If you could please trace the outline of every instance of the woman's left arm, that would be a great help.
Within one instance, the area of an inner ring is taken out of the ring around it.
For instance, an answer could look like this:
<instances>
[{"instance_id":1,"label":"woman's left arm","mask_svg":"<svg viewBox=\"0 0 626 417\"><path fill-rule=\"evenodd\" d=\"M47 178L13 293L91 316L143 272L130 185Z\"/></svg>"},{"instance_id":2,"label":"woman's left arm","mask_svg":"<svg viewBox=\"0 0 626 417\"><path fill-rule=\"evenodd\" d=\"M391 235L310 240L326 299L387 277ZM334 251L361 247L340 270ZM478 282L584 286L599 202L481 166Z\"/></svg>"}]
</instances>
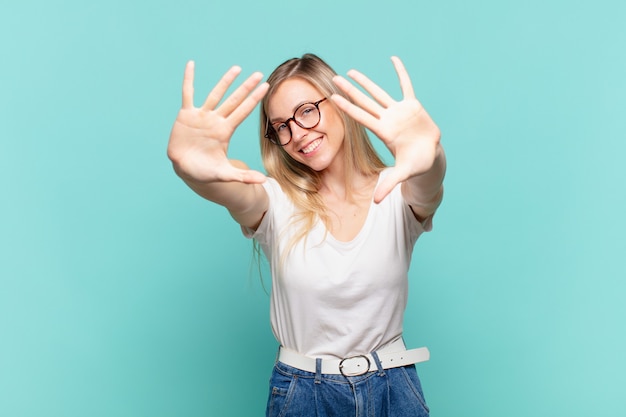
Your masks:
<instances>
[{"instance_id":1,"label":"woman's left arm","mask_svg":"<svg viewBox=\"0 0 626 417\"><path fill-rule=\"evenodd\" d=\"M443 196L443 181L446 169L446 162L444 150L440 143L437 145L435 158L432 167L426 172L411 177L402 183L402 193L418 220L422 221L433 214L441 203Z\"/></svg>"},{"instance_id":2,"label":"woman's left arm","mask_svg":"<svg viewBox=\"0 0 626 417\"><path fill-rule=\"evenodd\" d=\"M378 136L392 153L395 159L395 165L377 188L374 197L375 202L381 202L398 183L402 183L403 195L418 218L423 219L433 214L441 201L443 193L443 180L446 168L445 155L440 140L440 130L415 96L409 75L399 58L391 57L399 79L403 97L400 101L393 100L386 92L364 75L355 70L349 70L348 75L368 92L369 97L341 76L336 76L333 81L355 104L338 95L333 95L332 99L339 108Z\"/></svg>"}]
</instances>

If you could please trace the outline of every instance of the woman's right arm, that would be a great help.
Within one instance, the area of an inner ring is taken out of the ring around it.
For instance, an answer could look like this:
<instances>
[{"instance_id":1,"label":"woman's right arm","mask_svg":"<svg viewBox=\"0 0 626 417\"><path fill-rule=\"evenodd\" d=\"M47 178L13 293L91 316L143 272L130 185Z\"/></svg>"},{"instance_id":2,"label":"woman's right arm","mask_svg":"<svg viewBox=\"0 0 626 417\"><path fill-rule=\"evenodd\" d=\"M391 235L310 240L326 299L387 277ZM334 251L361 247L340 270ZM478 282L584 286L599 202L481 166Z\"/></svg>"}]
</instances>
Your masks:
<instances>
[{"instance_id":1,"label":"woman's right arm","mask_svg":"<svg viewBox=\"0 0 626 417\"><path fill-rule=\"evenodd\" d=\"M261 83L262 73L254 73L220 104L226 92L242 69L233 66L221 79L209 94L201 107L194 107L194 63L190 61L186 66L183 84L182 105L171 132L167 151L175 171L189 187L201 196L227 208L233 217L239 224L253 229L257 227L268 207L268 197L262 185L266 178L261 172L251 170L242 162L228 160L227 155L228 145L236 128L253 110L269 89L267 83Z\"/></svg>"}]
</instances>

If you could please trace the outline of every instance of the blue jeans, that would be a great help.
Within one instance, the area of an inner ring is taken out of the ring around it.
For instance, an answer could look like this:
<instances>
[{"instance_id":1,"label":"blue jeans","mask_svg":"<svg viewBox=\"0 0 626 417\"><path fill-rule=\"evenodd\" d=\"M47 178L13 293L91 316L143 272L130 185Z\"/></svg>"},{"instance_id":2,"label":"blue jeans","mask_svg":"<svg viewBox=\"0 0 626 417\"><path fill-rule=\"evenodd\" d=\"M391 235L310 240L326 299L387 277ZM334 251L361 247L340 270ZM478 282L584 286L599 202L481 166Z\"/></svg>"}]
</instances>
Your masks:
<instances>
[{"instance_id":1,"label":"blue jeans","mask_svg":"<svg viewBox=\"0 0 626 417\"><path fill-rule=\"evenodd\" d=\"M270 390L266 413L268 417L409 417L428 417L429 410L425 402L420 382L414 365L369 372L360 376L346 377L342 375L335 375L307 372L276 362L270 381Z\"/></svg>"}]
</instances>

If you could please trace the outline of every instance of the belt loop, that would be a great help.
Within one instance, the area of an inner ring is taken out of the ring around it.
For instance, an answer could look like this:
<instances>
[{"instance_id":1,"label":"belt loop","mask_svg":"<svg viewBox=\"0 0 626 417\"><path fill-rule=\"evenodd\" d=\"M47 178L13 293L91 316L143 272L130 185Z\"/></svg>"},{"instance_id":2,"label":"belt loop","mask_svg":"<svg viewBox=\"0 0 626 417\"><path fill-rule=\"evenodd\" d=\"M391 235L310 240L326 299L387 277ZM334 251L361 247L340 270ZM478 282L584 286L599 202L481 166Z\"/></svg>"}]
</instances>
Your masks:
<instances>
[{"instance_id":1,"label":"belt loop","mask_svg":"<svg viewBox=\"0 0 626 417\"><path fill-rule=\"evenodd\" d=\"M316 358L316 364L315 381L314 379L315 384L321 384L321 379L322 371L321 373L322 367L322 359L320 358Z\"/></svg>"},{"instance_id":2,"label":"belt loop","mask_svg":"<svg viewBox=\"0 0 626 417\"><path fill-rule=\"evenodd\" d=\"M379 372L378 375L380 376L384 376L385 374L384 369L377 353L375 351L371 353L371 354L374 359L374 360Z\"/></svg>"}]
</instances>

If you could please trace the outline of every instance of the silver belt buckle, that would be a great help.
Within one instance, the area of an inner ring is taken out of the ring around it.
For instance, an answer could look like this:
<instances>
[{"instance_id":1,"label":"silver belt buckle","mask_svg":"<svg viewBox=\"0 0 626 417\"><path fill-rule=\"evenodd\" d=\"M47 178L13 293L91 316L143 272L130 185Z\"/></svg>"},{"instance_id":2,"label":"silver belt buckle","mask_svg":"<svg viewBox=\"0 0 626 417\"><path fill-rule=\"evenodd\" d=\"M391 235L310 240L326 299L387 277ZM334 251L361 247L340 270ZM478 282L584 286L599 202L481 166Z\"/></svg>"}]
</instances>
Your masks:
<instances>
[{"instance_id":1,"label":"silver belt buckle","mask_svg":"<svg viewBox=\"0 0 626 417\"><path fill-rule=\"evenodd\" d=\"M364 355L357 355L352 357L342 359L339 364L339 369L341 374L345 377L349 377L362 375L366 373L370 370L371 363L368 357ZM344 367L346 366L345 361L351 361L362 357L365 361L362 367L360 363L357 363L356 368L359 369L355 372L347 372L349 373L344 372Z\"/></svg>"}]
</instances>

